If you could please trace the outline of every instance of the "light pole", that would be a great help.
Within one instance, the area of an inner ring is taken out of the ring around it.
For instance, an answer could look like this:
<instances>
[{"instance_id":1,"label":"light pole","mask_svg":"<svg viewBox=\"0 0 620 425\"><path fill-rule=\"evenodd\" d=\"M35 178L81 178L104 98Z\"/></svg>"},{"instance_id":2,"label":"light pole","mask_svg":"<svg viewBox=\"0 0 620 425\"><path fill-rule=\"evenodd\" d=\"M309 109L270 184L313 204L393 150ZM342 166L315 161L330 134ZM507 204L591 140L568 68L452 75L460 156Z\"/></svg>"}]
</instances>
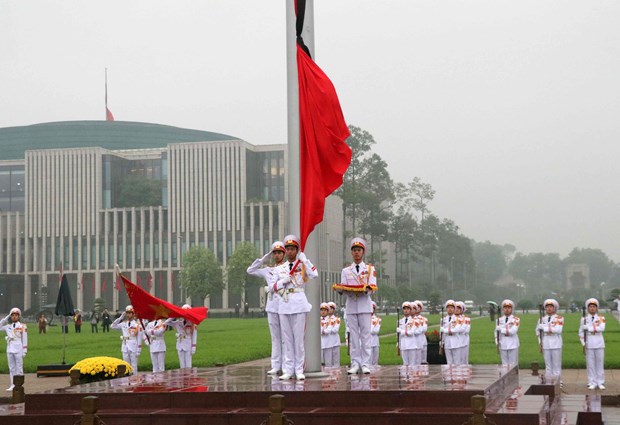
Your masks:
<instances>
[{"instance_id":1,"label":"light pole","mask_svg":"<svg viewBox=\"0 0 620 425\"><path fill-rule=\"evenodd\" d=\"M601 282L600 285L600 296L601 300L599 301L603 302L604 300L604 292L605 282Z\"/></svg>"}]
</instances>

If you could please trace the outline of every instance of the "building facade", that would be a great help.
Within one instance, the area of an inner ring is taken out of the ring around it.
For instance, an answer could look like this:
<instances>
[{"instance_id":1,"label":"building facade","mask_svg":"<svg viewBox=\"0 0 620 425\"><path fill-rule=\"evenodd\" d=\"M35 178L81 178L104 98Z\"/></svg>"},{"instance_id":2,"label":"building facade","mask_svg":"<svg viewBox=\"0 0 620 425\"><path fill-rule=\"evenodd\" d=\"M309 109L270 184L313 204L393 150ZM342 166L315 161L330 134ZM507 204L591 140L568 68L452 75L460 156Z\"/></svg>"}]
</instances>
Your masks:
<instances>
[{"instance_id":1,"label":"building facade","mask_svg":"<svg viewBox=\"0 0 620 425\"><path fill-rule=\"evenodd\" d=\"M118 288L114 271L115 263L135 282L156 296L179 305L186 301L178 280L183 253L195 245L212 250L224 268L238 243L250 241L263 253L268 251L271 243L286 234L286 144L254 146L233 136L153 124L119 122L79 121L0 129L0 147L5 153L0 161L0 293L0 311L7 311L13 305L36 309L55 303L61 271L67 275L76 307L86 310L92 308L94 299L102 297L114 310L128 303L124 290ZM332 198L326 204L325 221L318 228L319 251L326 247L338 258L342 258L342 211L340 199ZM241 301L225 290L205 301L211 309L228 309ZM262 304L259 288L251 288L246 301L254 308ZM335 259L333 268L337 269L341 262Z\"/></svg>"}]
</instances>

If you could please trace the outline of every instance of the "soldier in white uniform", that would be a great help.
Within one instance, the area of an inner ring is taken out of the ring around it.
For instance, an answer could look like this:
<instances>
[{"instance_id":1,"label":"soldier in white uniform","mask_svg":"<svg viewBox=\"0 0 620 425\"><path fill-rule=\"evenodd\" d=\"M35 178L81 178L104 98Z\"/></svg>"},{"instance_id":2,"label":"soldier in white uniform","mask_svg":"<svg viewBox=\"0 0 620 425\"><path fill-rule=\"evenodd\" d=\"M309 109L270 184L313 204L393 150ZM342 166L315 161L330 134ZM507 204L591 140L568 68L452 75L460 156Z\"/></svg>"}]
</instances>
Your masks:
<instances>
[{"instance_id":1,"label":"soldier in white uniform","mask_svg":"<svg viewBox=\"0 0 620 425\"><path fill-rule=\"evenodd\" d=\"M331 360L329 362L332 367L340 367L340 348L341 344L339 331L341 322L341 319L335 314L337 307L334 301L327 302L329 309L329 318L331 330L331 333L329 337L328 350L328 357L331 356ZM327 365L327 359L326 362Z\"/></svg>"},{"instance_id":2,"label":"soldier in white uniform","mask_svg":"<svg viewBox=\"0 0 620 425\"><path fill-rule=\"evenodd\" d=\"M164 323L174 328L176 332L176 348L178 353L180 368L192 368L192 356L195 354L197 345L197 326L188 320L181 318L168 318ZM189 309L192 307L188 304L184 304L181 309Z\"/></svg>"},{"instance_id":3,"label":"soldier in white uniform","mask_svg":"<svg viewBox=\"0 0 620 425\"><path fill-rule=\"evenodd\" d=\"M598 314L599 301L594 298L590 298L585 303L587 313L581 321L579 332L581 343L584 347L586 358L588 381L588 389L592 390L596 389L605 390L604 357L605 342L603 335L606 326L605 317Z\"/></svg>"},{"instance_id":4,"label":"soldier in white uniform","mask_svg":"<svg viewBox=\"0 0 620 425\"><path fill-rule=\"evenodd\" d=\"M502 302L503 316L497 318L495 332L495 342L499 349L500 356L502 365L518 365L519 351L520 343L518 333L520 322L519 317L513 315L514 305L513 301L507 299Z\"/></svg>"},{"instance_id":5,"label":"soldier in white uniform","mask_svg":"<svg viewBox=\"0 0 620 425\"><path fill-rule=\"evenodd\" d=\"M0 321L0 330L6 332L7 350L7 356L10 375L10 385L7 391L12 391L14 387L13 382L13 376L24 375L23 368L23 358L26 356L28 348L28 341L27 326L20 322L21 312L20 308L14 307L7 316Z\"/></svg>"},{"instance_id":6,"label":"soldier in white uniform","mask_svg":"<svg viewBox=\"0 0 620 425\"><path fill-rule=\"evenodd\" d=\"M456 350L459 346L458 334L455 332L457 328L457 322L455 314L454 315L456 305L454 300L451 299L446 301L445 306L447 313L440 322L440 332L442 335L442 342L444 350L446 356L447 364L457 364L458 359L455 358L455 354Z\"/></svg>"},{"instance_id":7,"label":"soldier in white uniform","mask_svg":"<svg viewBox=\"0 0 620 425\"><path fill-rule=\"evenodd\" d=\"M138 370L138 358L140 355L142 347L143 335L142 327L135 315L133 307L134 306L128 305L122 315L111 324L111 328L122 332L121 340L122 342L121 348L123 359L126 362L130 364L133 369L133 374L137 374Z\"/></svg>"},{"instance_id":8,"label":"soldier in white uniform","mask_svg":"<svg viewBox=\"0 0 620 425\"><path fill-rule=\"evenodd\" d=\"M469 352L471 323L471 319L464 315L466 308L465 303L461 301L457 301L455 304L455 314L457 317L457 330L459 341L459 347L457 350L457 364L463 364L465 365L469 363Z\"/></svg>"},{"instance_id":9,"label":"soldier in white uniform","mask_svg":"<svg viewBox=\"0 0 620 425\"><path fill-rule=\"evenodd\" d=\"M406 301L402 303L403 317L399 320L397 330L401 359L402 357L403 366L413 366L414 364L415 351L414 340L414 325L412 315L412 307L410 302Z\"/></svg>"},{"instance_id":10,"label":"soldier in white uniform","mask_svg":"<svg viewBox=\"0 0 620 425\"><path fill-rule=\"evenodd\" d=\"M281 299L280 293L273 291L273 286L279 278L278 268L283 262L285 251L284 243L280 241L275 241L271 247L271 251L261 258L254 261L247 269L247 273L254 276L262 277L266 283L265 291L267 295L265 310L267 313L269 330L270 330L272 344L271 349L271 368L267 373L271 375L278 374L282 369L282 341L280 321L278 312ZM274 264L273 266L262 267L268 260L272 256Z\"/></svg>"},{"instance_id":11,"label":"soldier in white uniform","mask_svg":"<svg viewBox=\"0 0 620 425\"><path fill-rule=\"evenodd\" d=\"M284 360L282 368L283 373L280 377L281 380L288 380L294 376L299 380L306 379L303 373L305 358L305 351L304 344L307 313L311 311L312 307L308 301L304 292L304 288L307 283L318 276L318 271L303 252L299 252L300 246L300 239L294 235L287 235L284 240L286 261L278 268L279 279L274 286L274 293L283 290L282 300L279 305L279 315L284 347Z\"/></svg>"},{"instance_id":12,"label":"soldier in white uniform","mask_svg":"<svg viewBox=\"0 0 620 425\"><path fill-rule=\"evenodd\" d=\"M357 237L351 240L351 251L353 262L350 266L343 268L341 275L341 287L349 286L362 289L358 291L344 291L345 298L346 322L349 330L351 365L347 372L354 375L360 371L365 374L370 373L370 334L372 310L372 301L370 296L373 291L377 289L376 280L376 272L373 265L364 263L363 259L367 243L361 238Z\"/></svg>"},{"instance_id":13,"label":"soldier in white uniform","mask_svg":"<svg viewBox=\"0 0 620 425\"><path fill-rule=\"evenodd\" d=\"M545 363L546 374L553 377L561 378L562 360L562 347L563 343L562 336L564 318L556 313L559 307L559 303L554 299L547 299L544 303L545 312L546 314L538 323L536 330L543 354ZM541 339L541 331L542 333L542 342Z\"/></svg>"},{"instance_id":14,"label":"soldier in white uniform","mask_svg":"<svg viewBox=\"0 0 620 425\"><path fill-rule=\"evenodd\" d=\"M428 319L420 315L424 308L424 304L419 299L414 302L417 304L418 313L424 320L425 325L426 323L426 328L422 334L418 336L422 340L421 360L420 358L421 364L427 364L427 348L428 342L426 336L426 332L428 329Z\"/></svg>"},{"instance_id":15,"label":"soldier in white uniform","mask_svg":"<svg viewBox=\"0 0 620 425\"><path fill-rule=\"evenodd\" d=\"M152 368L153 372L161 372L165 371L165 364L166 346L164 336L167 327L162 319L158 319L149 322L146 327L144 335L144 342L148 345L152 362Z\"/></svg>"},{"instance_id":16,"label":"soldier in white uniform","mask_svg":"<svg viewBox=\"0 0 620 425\"><path fill-rule=\"evenodd\" d=\"M425 359L423 356L425 343L426 343L426 332L428 328L428 322L427 318L421 315L423 304L418 300L411 303L413 312L413 328L414 352L413 365L421 365Z\"/></svg>"},{"instance_id":17,"label":"soldier in white uniform","mask_svg":"<svg viewBox=\"0 0 620 425\"><path fill-rule=\"evenodd\" d=\"M379 340L379 334L380 332L382 319L375 314L377 304L373 301L372 304L373 312L371 318L371 327L370 331L371 337L370 345L371 351L371 357L370 364L373 366L378 366L379 356L379 349L380 345Z\"/></svg>"},{"instance_id":18,"label":"soldier in white uniform","mask_svg":"<svg viewBox=\"0 0 620 425\"><path fill-rule=\"evenodd\" d=\"M329 347L328 349L329 338L331 335L331 329L329 317L329 307L327 303L320 303L320 320L321 342L321 360L323 365L327 367L331 367L331 352L328 353Z\"/></svg>"}]
</instances>

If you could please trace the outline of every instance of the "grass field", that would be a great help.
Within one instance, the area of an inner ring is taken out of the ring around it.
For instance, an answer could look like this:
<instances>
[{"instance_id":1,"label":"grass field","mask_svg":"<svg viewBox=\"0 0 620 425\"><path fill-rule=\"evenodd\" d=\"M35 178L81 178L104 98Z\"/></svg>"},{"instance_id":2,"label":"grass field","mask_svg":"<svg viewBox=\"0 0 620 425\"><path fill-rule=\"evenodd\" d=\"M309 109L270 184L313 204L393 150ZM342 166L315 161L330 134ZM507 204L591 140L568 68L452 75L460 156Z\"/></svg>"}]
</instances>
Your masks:
<instances>
[{"instance_id":1,"label":"grass field","mask_svg":"<svg viewBox=\"0 0 620 425\"><path fill-rule=\"evenodd\" d=\"M266 318L256 319L208 319L199 326L198 349L193 361L194 366L213 366L217 364L230 364L269 357L271 344ZM103 355L121 358L120 347L120 332L114 331L107 333L90 333L90 324L84 324L81 334L75 334L72 325L66 337L66 363L74 363L84 358ZM63 337L58 326L49 327L47 334L39 334L35 323L29 325L29 350L24 362L25 372L35 372L38 365L62 363ZM472 319L470 358L471 364L491 364L499 362L493 339L494 323L486 317ZM577 334L581 316L577 314L567 314L564 331L563 368L585 368L585 360ZM539 353L535 331L538 315L522 315L521 319L520 336L520 366L527 369L532 361L537 361L543 366L543 356ZM380 364L400 364L401 360L396 354L395 342L396 315L382 316ZM620 368L620 357L616 354L620 346L620 325L610 314L607 318L605 368ZM166 369L177 368L179 364L176 352L174 332L170 331L165 336L168 349L166 356ZM145 347L139 361L139 369L150 370L151 366L148 348ZM7 360L0 360L0 373L8 373ZM429 317L430 326L439 323L439 315L433 315ZM341 364L348 364L349 359L343 346ZM344 325L341 329L341 338L344 342Z\"/></svg>"}]
</instances>

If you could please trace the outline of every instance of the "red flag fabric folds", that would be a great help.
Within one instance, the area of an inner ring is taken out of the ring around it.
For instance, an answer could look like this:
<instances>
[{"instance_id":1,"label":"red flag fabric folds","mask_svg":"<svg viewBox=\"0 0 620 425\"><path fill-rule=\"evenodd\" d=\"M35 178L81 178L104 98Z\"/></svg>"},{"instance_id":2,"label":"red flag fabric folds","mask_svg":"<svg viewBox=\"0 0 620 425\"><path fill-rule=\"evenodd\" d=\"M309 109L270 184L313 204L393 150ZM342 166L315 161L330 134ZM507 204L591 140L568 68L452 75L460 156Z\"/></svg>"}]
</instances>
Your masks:
<instances>
[{"instance_id":1,"label":"red flag fabric folds","mask_svg":"<svg viewBox=\"0 0 620 425\"><path fill-rule=\"evenodd\" d=\"M142 319L151 320L166 318L183 318L188 320L197 325L206 318L208 309L205 307L198 307L187 309L183 309L158 298L150 294L132 282L121 274L119 274L131 303L138 318Z\"/></svg>"},{"instance_id":2,"label":"red flag fabric folds","mask_svg":"<svg viewBox=\"0 0 620 425\"><path fill-rule=\"evenodd\" d=\"M112 113L108 108L106 105L106 121L115 121Z\"/></svg>"},{"instance_id":3,"label":"red flag fabric folds","mask_svg":"<svg viewBox=\"0 0 620 425\"><path fill-rule=\"evenodd\" d=\"M302 251L307 238L317 224L323 220L325 199L342 184L344 175L350 163L352 153L350 148L345 142L350 134L344 118L334 86L325 74L303 50L298 44L297 47L297 59L299 90L300 135L300 175L301 197L300 235Z\"/></svg>"}]
</instances>

